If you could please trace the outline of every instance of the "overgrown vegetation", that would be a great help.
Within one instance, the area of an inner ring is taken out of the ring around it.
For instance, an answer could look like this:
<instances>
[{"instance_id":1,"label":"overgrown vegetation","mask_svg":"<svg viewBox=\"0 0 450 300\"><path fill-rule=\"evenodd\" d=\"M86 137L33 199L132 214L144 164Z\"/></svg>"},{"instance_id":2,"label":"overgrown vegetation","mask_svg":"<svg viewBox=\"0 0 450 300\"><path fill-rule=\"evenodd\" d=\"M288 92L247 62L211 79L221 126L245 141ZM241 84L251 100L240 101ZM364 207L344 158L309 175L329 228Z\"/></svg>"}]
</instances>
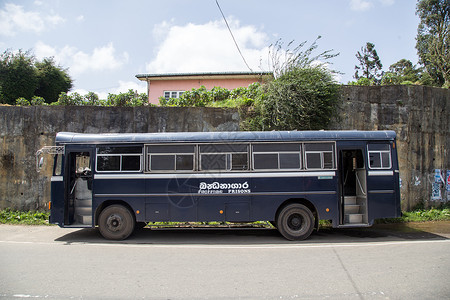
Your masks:
<instances>
[{"instance_id":1,"label":"overgrown vegetation","mask_svg":"<svg viewBox=\"0 0 450 300\"><path fill-rule=\"evenodd\" d=\"M439 221L450 221L450 203L446 203L438 207L426 209L422 208L409 212L403 212L403 216L399 218L380 219L375 223L399 223L416 222ZM0 210L0 224L11 224L34 225L48 225L49 211L33 211L25 212L8 209ZM204 226L215 226L219 227L238 226L233 223L223 222L171 222L150 222L148 226L177 227ZM241 226L271 227L271 225L266 222L253 222L251 223L241 224ZM331 223L325 220L320 220L320 227L330 227Z\"/></svg>"},{"instance_id":2,"label":"overgrown vegetation","mask_svg":"<svg viewBox=\"0 0 450 300\"><path fill-rule=\"evenodd\" d=\"M153 106L149 104L147 94L143 93L139 94L131 88L128 92L116 94L108 94L107 99L99 99L99 97L96 93L90 92L83 96L76 92L69 94L65 92L60 93L57 101L50 104L46 103L44 98L36 96L32 97L31 101L29 101L23 97L17 99L15 104L19 106L40 105L47 105L56 106L60 105L71 106L108 106L106 107L115 106L123 107L142 106Z\"/></svg>"},{"instance_id":3,"label":"overgrown vegetation","mask_svg":"<svg viewBox=\"0 0 450 300\"><path fill-rule=\"evenodd\" d=\"M340 87L334 79L332 73L322 65L310 65L308 66L291 68L266 86L266 97L258 99L255 103L254 112L251 119L247 120L245 126L249 130L315 130L326 129L335 111L340 95Z\"/></svg>"},{"instance_id":4,"label":"overgrown vegetation","mask_svg":"<svg viewBox=\"0 0 450 300\"><path fill-rule=\"evenodd\" d=\"M252 106L257 101L265 96L262 84L257 82L252 84L247 87L240 87L230 90L220 87L215 87L208 91L204 85L197 89L193 88L192 90L184 92L180 98L171 98L167 99L163 97L158 98L161 106L197 107L234 107L234 108L246 106Z\"/></svg>"},{"instance_id":5,"label":"overgrown vegetation","mask_svg":"<svg viewBox=\"0 0 450 300\"><path fill-rule=\"evenodd\" d=\"M418 208L410 212L403 212L402 218L397 218L381 219L377 220L377 223L394 223L415 222L438 221L450 221L450 203L446 203L440 205L436 207L428 208Z\"/></svg>"},{"instance_id":6,"label":"overgrown vegetation","mask_svg":"<svg viewBox=\"0 0 450 300\"><path fill-rule=\"evenodd\" d=\"M48 225L49 211L30 211L26 212L8 209L0 210L0 224L11 224L34 225Z\"/></svg>"}]
</instances>

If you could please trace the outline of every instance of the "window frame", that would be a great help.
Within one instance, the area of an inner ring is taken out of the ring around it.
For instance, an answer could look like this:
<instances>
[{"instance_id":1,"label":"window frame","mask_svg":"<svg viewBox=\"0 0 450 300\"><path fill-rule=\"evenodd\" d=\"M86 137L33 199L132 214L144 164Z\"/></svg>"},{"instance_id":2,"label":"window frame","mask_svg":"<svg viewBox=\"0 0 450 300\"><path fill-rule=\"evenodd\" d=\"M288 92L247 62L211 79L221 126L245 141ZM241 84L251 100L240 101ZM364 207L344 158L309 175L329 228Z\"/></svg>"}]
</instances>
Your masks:
<instances>
[{"instance_id":1,"label":"window frame","mask_svg":"<svg viewBox=\"0 0 450 300\"><path fill-rule=\"evenodd\" d=\"M391 170L393 165L392 160L392 147L390 143L368 143L367 146L367 153L368 165L369 169L374 170ZM371 164L371 154L375 154L378 153L379 155L380 167L373 167ZM388 146L389 150L371 150L369 149L371 145L384 145ZM385 154L387 153L389 157L389 166L385 167L383 165L383 153Z\"/></svg>"},{"instance_id":2,"label":"window frame","mask_svg":"<svg viewBox=\"0 0 450 300\"><path fill-rule=\"evenodd\" d=\"M143 151L144 147L141 145L97 145L96 149L95 166L96 173L141 173L143 170ZM119 166L120 166L119 170L98 170L98 157L119 157ZM103 154L99 154L99 149L102 147L121 148L132 147L137 148L141 147L141 153L125 153ZM129 156L139 156L139 170L123 170L123 156L131 157Z\"/></svg>"},{"instance_id":3,"label":"window frame","mask_svg":"<svg viewBox=\"0 0 450 300\"><path fill-rule=\"evenodd\" d=\"M145 168L144 172L147 173L191 173L196 171L197 151L197 144L187 143L165 143L161 144L145 144L144 147L145 164ZM152 156L174 156L174 170L151 170L151 162ZM158 152L152 153L147 150L149 147L156 146L177 146L175 145L193 146L193 152ZM177 155L188 155L193 157L192 164L193 162L193 170L176 170L177 164Z\"/></svg>"},{"instance_id":4,"label":"window frame","mask_svg":"<svg viewBox=\"0 0 450 300\"><path fill-rule=\"evenodd\" d=\"M250 143L241 143L243 142L229 143L218 142L216 143L204 143L198 144L198 171L201 172L222 171L227 172L241 172L245 171L250 173L252 170L250 163ZM225 155L225 169L202 169L202 155ZM201 146L219 147L224 145L228 146L232 149L232 145L242 145L246 147L246 151L234 151L225 149L229 151L221 150L216 152L212 151L201 152ZM233 169L233 154L245 154L247 159L246 164L247 169Z\"/></svg>"},{"instance_id":5,"label":"window frame","mask_svg":"<svg viewBox=\"0 0 450 300\"><path fill-rule=\"evenodd\" d=\"M252 154L251 152L252 162L252 170L256 172L271 171L299 171L303 170L303 159L302 155L303 147L303 142L265 142L263 143L252 143L251 146ZM255 168L255 155L262 155L266 154L273 155L277 155L277 164L278 168ZM299 168L281 168L281 157L280 159L281 154L292 154L297 155L298 153L299 159ZM254 150L254 146L270 145L271 147L278 145L282 148L282 146L287 144L292 145L298 145L298 151L291 150L265 151L258 150L256 151Z\"/></svg>"},{"instance_id":6,"label":"window frame","mask_svg":"<svg viewBox=\"0 0 450 300\"><path fill-rule=\"evenodd\" d=\"M310 171L311 170L335 170L337 169L336 156L336 142L334 141L330 141L316 142L313 141L309 142L303 142L303 152L304 166L304 170ZM307 156L309 153L318 154L320 155L320 161L321 167L319 168L308 168L308 163ZM329 150L306 150L306 145L311 145L313 144L330 144L331 146L331 151ZM331 160L332 165L331 168L325 168L325 163L324 154L326 153L331 153L332 162Z\"/></svg>"},{"instance_id":7,"label":"window frame","mask_svg":"<svg viewBox=\"0 0 450 300\"><path fill-rule=\"evenodd\" d=\"M185 91L183 90L164 90L163 93L163 97L167 100L172 98L173 99L179 99ZM175 92L176 96L177 97L172 97L172 96ZM166 95L168 92L168 98Z\"/></svg>"}]
</instances>

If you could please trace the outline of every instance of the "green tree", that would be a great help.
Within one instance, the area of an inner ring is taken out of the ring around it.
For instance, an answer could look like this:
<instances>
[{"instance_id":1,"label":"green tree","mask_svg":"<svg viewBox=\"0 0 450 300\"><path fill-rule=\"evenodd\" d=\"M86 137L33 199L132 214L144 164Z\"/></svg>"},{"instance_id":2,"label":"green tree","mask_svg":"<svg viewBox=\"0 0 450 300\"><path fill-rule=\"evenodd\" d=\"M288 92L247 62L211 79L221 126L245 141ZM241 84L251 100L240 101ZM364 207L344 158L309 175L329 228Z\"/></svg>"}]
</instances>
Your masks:
<instances>
[{"instance_id":1,"label":"green tree","mask_svg":"<svg viewBox=\"0 0 450 300\"><path fill-rule=\"evenodd\" d=\"M389 71L384 74L381 81L381 84L386 85L393 85L409 83L413 84L414 83L420 83L421 74L422 70L421 68L417 68L417 66L413 65L411 61L404 59L402 59L397 62L393 64L389 67Z\"/></svg>"},{"instance_id":2,"label":"green tree","mask_svg":"<svg viewBox=\"0 0 450 300\"><path fill-rule=\"evenodd\" d=\"M47 103L50 103L58 101L59 95L63 92L68 92L72 87L72 80L69 75L66 69L56 65L53 58L44 58L42 62L36 62L35 65L37 70L38 86L34 94L44 98Z\"/></svg>"},{"instance_id":3,"label":"green tree","mask_svg":"<svg viewBox=\"0 0 450 300\"><path fill-rule=\"evenodd\" d=\"M450 88L450 0L419 0L416 7L416 13L420 19L416 40L416 48L421 62L434 80L441 85Z\"/></svg>"},{"instance_id":4,"label":"green tree","mask_svg":"<svg viewBox=\"0 0 450 300\"><path fill-rule=\"evenodd\" d=\"M8 50L0 55L0 103L4 103L14 105L17 99L22 97L26 99L31 99L34 95L34 93L38 85L38 81L36 69L34 65L36 58L28 52L24 52L21 50L15 54Z\"/></svg>"},{"instance_id":5,"label":"green tree","mask_svg":"<svg viewBox=\"0 0 450 300\"><path fill-rule=\"evenodd\" d=\"M362 47L356 54L357 60L358 58L359 65L355 65L355 73L354 77L357 81L361 78L366 78L373 81L377 84L380 82L382 74L381 72L382 66L380 59L375 49L375 45L373 43L367 42L365 47ZM359 71L363 72L360 76Z\"/></svg>"},{"instance_id":6,"label":"green tree","mask_svg":"<svg viewBox=\"0 0 450 300\"><path fill-rule=\"evenodd\" d=\"M255 103L255 117L249 129L256 130L311 130L326 129L329 123L336 105L340 96L340 86L335 80L332 72L322 65L310 66L291 68L282 75L266 85L266 97L260 100Z\"/></svg>"}]
</instances>

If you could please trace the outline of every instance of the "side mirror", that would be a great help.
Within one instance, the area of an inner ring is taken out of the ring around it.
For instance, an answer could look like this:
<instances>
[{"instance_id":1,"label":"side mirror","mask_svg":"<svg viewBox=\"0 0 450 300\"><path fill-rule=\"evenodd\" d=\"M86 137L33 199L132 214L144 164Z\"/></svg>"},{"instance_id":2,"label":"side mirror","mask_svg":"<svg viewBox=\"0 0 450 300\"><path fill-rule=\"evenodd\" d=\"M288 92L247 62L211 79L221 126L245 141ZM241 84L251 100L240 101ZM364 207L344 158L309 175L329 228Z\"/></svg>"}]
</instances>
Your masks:
<instances>
[{"instance_id":1,"label":"side mirror","mask_svg":"<svg viewBox=\"0 0 450 300\"><path fill-rule=\"evenodd\" d=\"M44 162L44 157L41 157L39 161L38 167L39 171L43 166Z\"/></svg>"}]
</instances>

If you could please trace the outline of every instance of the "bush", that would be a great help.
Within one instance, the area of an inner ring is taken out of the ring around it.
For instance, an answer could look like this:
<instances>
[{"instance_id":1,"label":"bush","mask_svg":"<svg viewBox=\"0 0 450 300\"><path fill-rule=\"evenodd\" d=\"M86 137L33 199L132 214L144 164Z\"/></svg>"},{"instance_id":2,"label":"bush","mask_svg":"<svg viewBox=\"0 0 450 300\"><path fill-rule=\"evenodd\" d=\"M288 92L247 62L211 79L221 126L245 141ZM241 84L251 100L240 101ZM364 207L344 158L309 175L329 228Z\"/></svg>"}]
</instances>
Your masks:
<instances>
[{"instance_id":1,"label":"bush","mask_svg":"<svg viewBox=\"0 0 450 300\"><path fill-rule=\"evenodd\" d=\"M255 105L252 123L247 125L249 130L313 130L326 129L330 121L340 96L340 86L335 81L331 72L324 67L320 66L310 66L299 68L292 68L273 81L267 84L265 97L259 98L255 101Z\"/></svg>"},{"instance_id":2,"label":"bush","mask_svg":"<svg viewBox=\"0 0 450 300\"><path fill-rule=\"evenodd\" d=\"M239 87L230 91L230 90L220 87L215 87L208 91L204 85L197 89L193 88L192 90L184 92L180 98L172 98L166 99L160 96L159 101L161 106L197 107L233 107L252 106L256 98L260 97L263 92L262 85L259 83L254 83L246 87Z\"/></svg>"},{"instance_id":3,"label":"bush","mask_svg":"<svg viewBox=\"0 0 450 300\"><path fill-rule=\"evenodd\" d=\"M16 105L19 106L29 106L31 105L29 101L23 97L21 97L16 100Z\"/></svg>"}]
</instances>

